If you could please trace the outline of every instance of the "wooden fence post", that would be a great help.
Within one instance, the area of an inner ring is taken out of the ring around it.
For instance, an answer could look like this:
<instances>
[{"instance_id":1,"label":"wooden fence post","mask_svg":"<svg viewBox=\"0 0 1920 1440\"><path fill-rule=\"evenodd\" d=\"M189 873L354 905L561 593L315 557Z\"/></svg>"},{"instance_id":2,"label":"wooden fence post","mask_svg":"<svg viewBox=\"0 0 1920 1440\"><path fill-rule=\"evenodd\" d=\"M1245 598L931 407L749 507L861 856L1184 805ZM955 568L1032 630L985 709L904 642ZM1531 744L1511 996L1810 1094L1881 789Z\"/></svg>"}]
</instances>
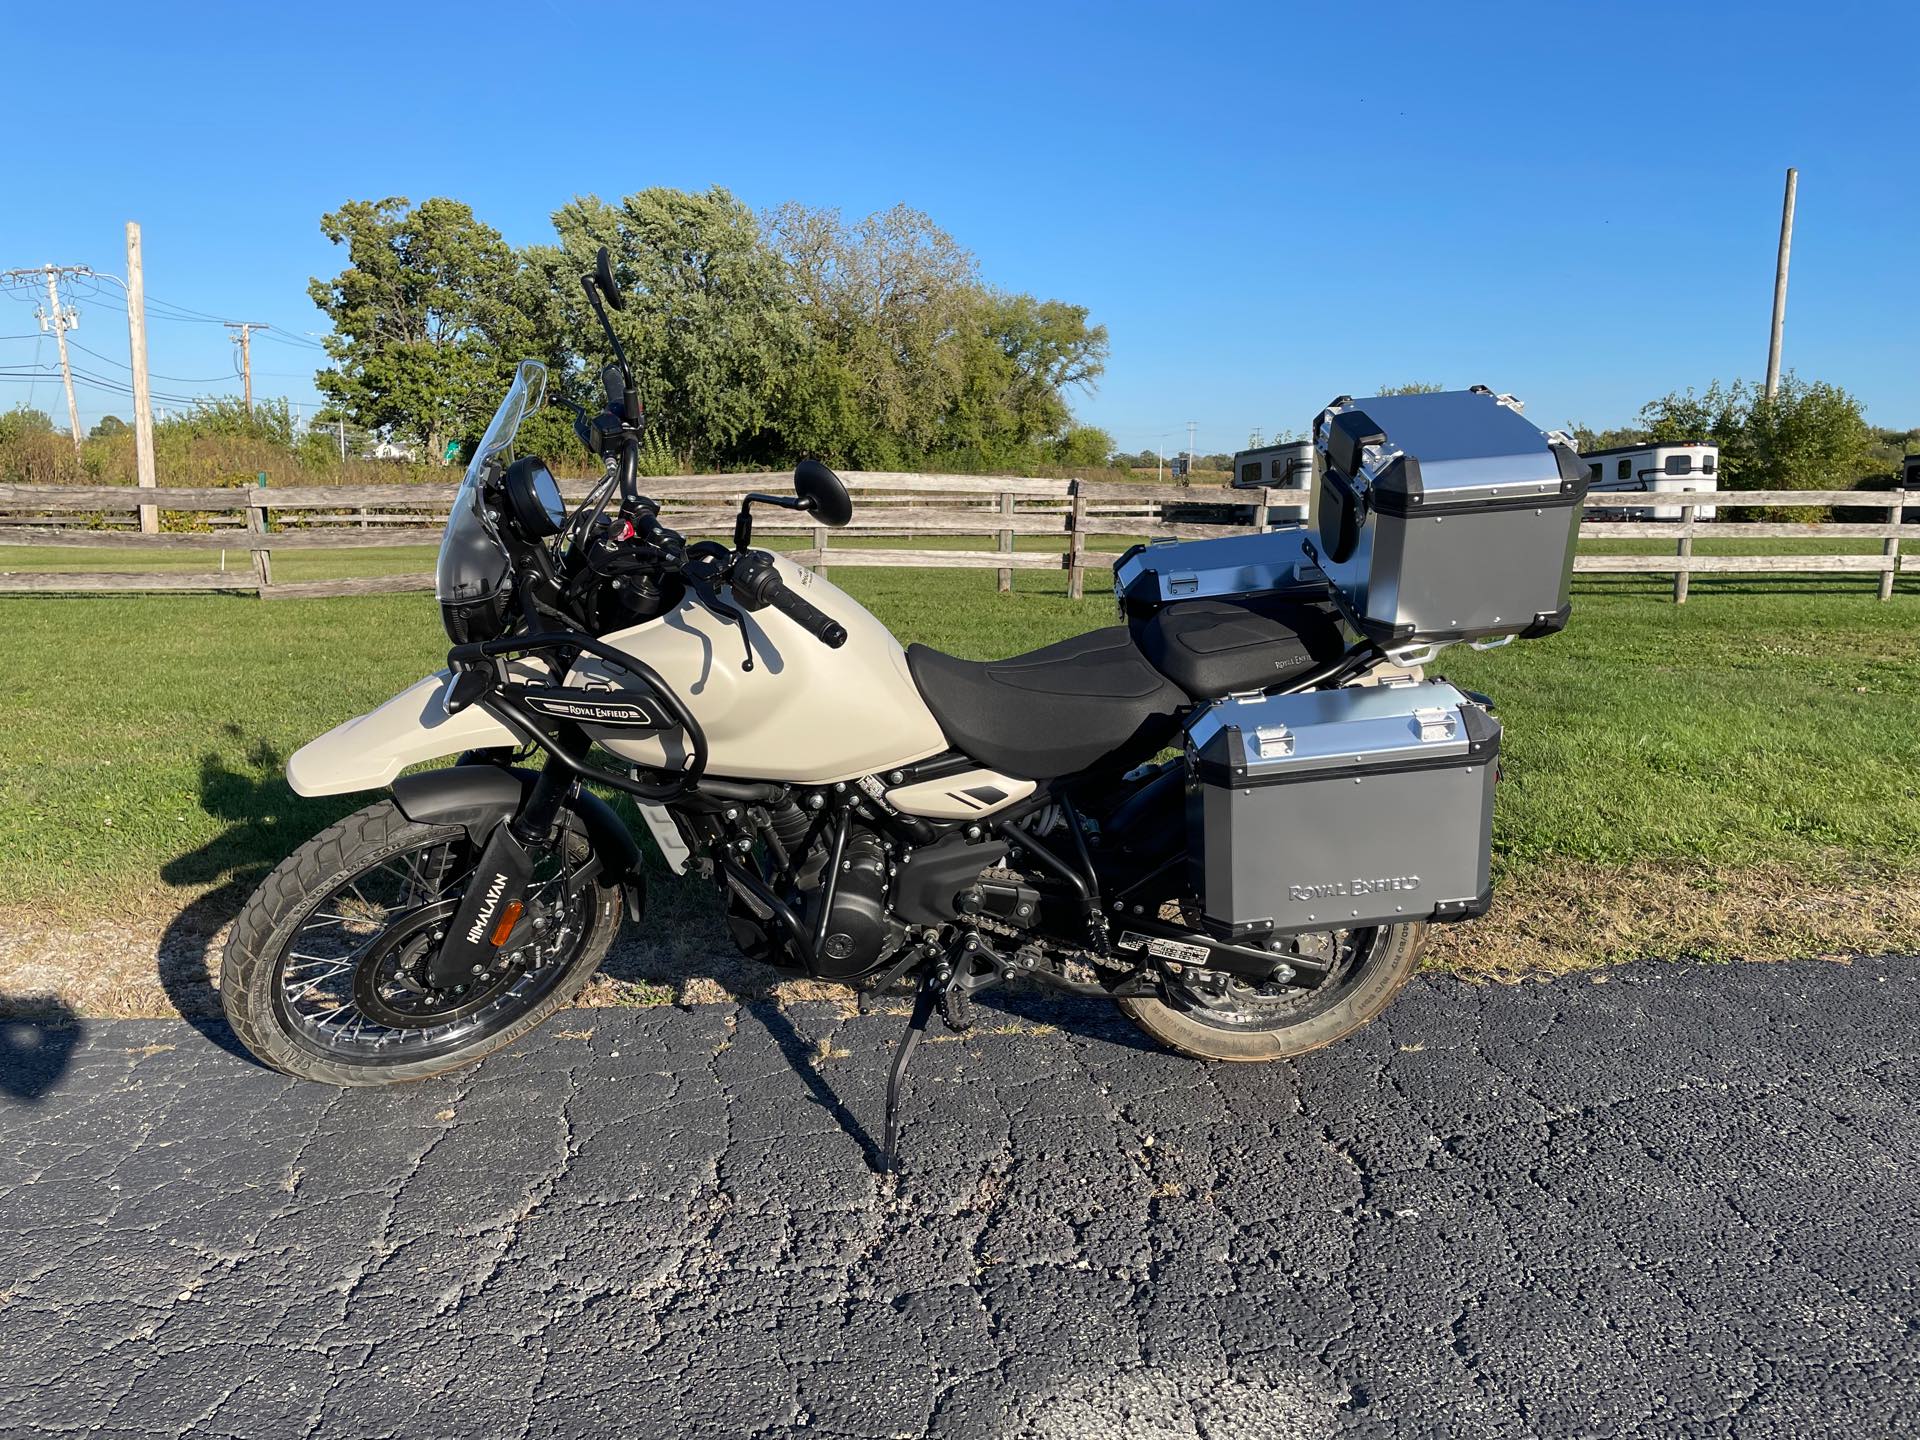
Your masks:
<instances>
[{"instance_id":1,"label":"wooden fence post","mask_svg":"<svg viewBox=\"0 0 1920 1440\"><path fill-rule=\"evenodd\" d=\"M1069 529L1069 546L1066 557L1069 576L1068 594L1070 599L1078 600L1084 597L1084 526L1086 505L1082 481L1075 479L1070 482L1070 506L1067 517Z\"/></svg>"},{"instance_id":2,"label":"wooden fence post","mask_svg":"<svg viewBox=\"0 0 1920 1440\"><path fill-rule=\"evenodd\" d=\"M1004 517L1012 517L1015 512L1015 496L1010 492L1002 492L999 497L999 512ZM997 548L1004 553L1011 553L1014 549L1014 532L1011 528L999 531ZM998 593L1011 593L1013 571L1009 568L998 570Z\"/></svg>"},{"instance_id":3,"label":"wooden fence post","mask_svg":"<svg viewBox=\"0 0 1920 1440\"><path fill-rule=\"evenodd\" d=\"M1682 508L1683 535L1677 542L1676 554L1681 563L1674 576L1674 603L1685 604L1688 597L1694 526L1696 517L1696 505L1686 503Z\"/></svg>"},{"instance_id":4,"label":"wooden fence post","mask_svg":"<svg viewBox=\"0 0 1920 1440\"><path fill-rule=\"evenodd\" d=\"M1897 570L1900 563L1900 547L1899 528L1904 522L1904 500L1898 500L1888 511L1889 533L1883 544L1883 554L1886 558L1886 568L1882 570L1879 581L1878 597L1882 602L1892 599ZM1906 492L1896 491L1897 496Z\"/></svg>"},{"instance_id":5,"label":"wooden fence post","mask_svg":"<svg viewBox=\"0 0 1920 1440\"><path fill-rule=\"evenodd\" d=\"M272 585L271 550L267 532L266 496L257 492L250 497L246 514L254 575L263 599Z\"/></svg>"},{"instance_id":6,"label":"wooden fence post","mask_svg":"<svg viewBox=\"0 0 1920 1440\"><path fill-rule=\"evenodd\" d=\"M812 568L813 573L824 578L828 572L823 553L827 550L829 529L822 525L815 525L813 532L813 543L815 551L815 562Z\"/></svg>"}]
</instances>

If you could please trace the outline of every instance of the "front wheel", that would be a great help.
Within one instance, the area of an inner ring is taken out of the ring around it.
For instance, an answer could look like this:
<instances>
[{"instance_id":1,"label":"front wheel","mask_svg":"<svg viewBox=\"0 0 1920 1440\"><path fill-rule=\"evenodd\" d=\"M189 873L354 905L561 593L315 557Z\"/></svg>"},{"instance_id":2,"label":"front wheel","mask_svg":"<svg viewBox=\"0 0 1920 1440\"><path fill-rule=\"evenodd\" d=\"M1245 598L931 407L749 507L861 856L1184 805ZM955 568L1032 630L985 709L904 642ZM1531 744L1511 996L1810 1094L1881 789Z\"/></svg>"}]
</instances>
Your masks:
<instances>
[{"instance_id":1,"label":"front wheel","mask_svg":"<svg viewBox=\"0 0 1920 1440\"><path fill-rule=\"evenodd\" d=\"M378 1085L417 1079L462 1067L518 1038L575 996L609 948L620 920L619 890L580 873L591 852L575 830L537 860L526 911L490 970L453 990L436 990L428 981L427 962L470 881L480 850L463 827L414 823L385 800L350 816L302 845L265 879L236 920L224 953L219 993L236 1036L264 1063L295 1076L337 1085Z\"/></svg>"},{"instance_id":2,"label":"front wheel","mask_svg":"<svg viewBox=\"0 0 1920 1440\"><path fill-rule=\"evenodd\" d=\"M1312 989L1259 983L1221 972L1188 968L1178 976L1163 976L1160 995L1125 998L1117 1002L1124 1013L1158 1042L1178 1052L1206 1060L1256 1062L1294 1057L1331 1044L1374 1020L1400 991L1417 965L1426 934L1423 923L1300 935L1293 945L1329 966L1324 982Z\"/></svg>"}]
</instances>

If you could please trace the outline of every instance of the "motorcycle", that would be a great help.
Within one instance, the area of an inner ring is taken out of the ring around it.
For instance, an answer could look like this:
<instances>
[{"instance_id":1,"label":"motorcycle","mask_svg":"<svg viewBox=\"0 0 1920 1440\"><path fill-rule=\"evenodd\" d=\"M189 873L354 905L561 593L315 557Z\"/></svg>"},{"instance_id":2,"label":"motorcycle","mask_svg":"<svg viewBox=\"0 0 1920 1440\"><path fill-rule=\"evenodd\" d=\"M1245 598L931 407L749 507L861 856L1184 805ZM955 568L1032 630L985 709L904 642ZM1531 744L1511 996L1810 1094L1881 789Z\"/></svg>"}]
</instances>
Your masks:
<instances>
[{"instance_id":1,"label":"motorcycle","mask_svg":"<svg viewBox=\"0 0 1920 1440\"><path fill-rule=\"evenodd\" d=\"M237 1036L268 1066L332 1085L392 1084L462 1067L515 1041L577 995L625 923L645 922L642 848L600 790L629 796L669 870L717 886L733 943L773 968L880 990L909 980L916 997L889 1076L884 1162L893 1164L900 1088L915 1045L935 1015L964 1030L980 991L1014 977L1113 1002L1159 1044L1206 1061L1274 1061L1333 1043L1378 1016L1415 970L1428 925L1483 912L1499 726L1491 702L1424 675L1440 646L1551 633L1562 624L1584 466L1490 391L1336 401L1315 423L1318 526L1131 549L1114 567L1123 622L1002 661L972 662L899 642L850 595L781 555L753 547L755 508L784 508L837 528L853 514L848 490L824 463L802 461L789 494L745 494L728 544L675 533L636 483L644 409L608 309L623 305L604 251L583 285L612 350L599 414L575 407L575 430L605 474L571 512L542 460L513 454L516 432L544 400L545 367L525 360L469 463L442 540L435 586L450 644L446 668L298 750L286 775L303 797L385 789L389 794L300 845L256 890L233 927L222 962L221 1000Z\"/></svg>"}]
</instances>

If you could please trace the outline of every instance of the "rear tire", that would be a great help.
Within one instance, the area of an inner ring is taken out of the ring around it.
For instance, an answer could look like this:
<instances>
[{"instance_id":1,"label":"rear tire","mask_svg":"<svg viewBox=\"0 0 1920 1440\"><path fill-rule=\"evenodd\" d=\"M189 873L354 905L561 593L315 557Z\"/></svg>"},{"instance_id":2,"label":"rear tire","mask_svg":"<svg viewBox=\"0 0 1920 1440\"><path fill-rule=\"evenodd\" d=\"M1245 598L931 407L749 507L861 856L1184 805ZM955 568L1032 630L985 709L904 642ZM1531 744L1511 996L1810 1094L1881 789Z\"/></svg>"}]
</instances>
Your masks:
<instances>
[{"instance_id":1,"label":"rear tire","mask_svg":"<svg viewBox=\"0 0 1920 1440\"><path fill-rule=\"evenodd\" d=\"M495 1023L473 1025L469 1034L449 1028L449 1038L418 1059L407 1059L405 1042L391 1056L327 1049L290 1013L285 997L287 958L300 935L320 922L312 919L349 884L426 847L464 845L467 833L461 826L434 826L411 821L390 801L382 801L350 816L310 839L277 867L251 896L232 928L223 957L220 992L223 1009L238 1038L262 1063L296 1077L339 1086L385 1085L420 1079L465 1067L533 1029L576 995L609 949L622 917L619 890L590 880L570 905L580 920L580 935L549 962L558 968L527 985L524 1004L512 1005L513 987L506 987ZM566 843L569 856L585 859L585 838L569 830Z\"/></svg>"},{"instance_id":2,"label":"rear tire","mask_svg":"<svg viewBox=\"0 0 1920 1440\"><path fill-rule=\"evenodd\" d=\"M1402 924L1374 932L1368 951L1347 975L1330 978L1331 994L1305 990L1292 1011L1277 1007L1268 1016L1249 1005L1239 1016L1195 1003L1192 997L1165 990L1160 997L1136 997L1117 1000L1120 1009L1158 1043L1177 1052L1203 1060L1252 1063L1291 1058L1328 1046L1368 1024L1388 1006L1416 969L1424 945L1426 925Z\"/></svg>"}]
</instances>

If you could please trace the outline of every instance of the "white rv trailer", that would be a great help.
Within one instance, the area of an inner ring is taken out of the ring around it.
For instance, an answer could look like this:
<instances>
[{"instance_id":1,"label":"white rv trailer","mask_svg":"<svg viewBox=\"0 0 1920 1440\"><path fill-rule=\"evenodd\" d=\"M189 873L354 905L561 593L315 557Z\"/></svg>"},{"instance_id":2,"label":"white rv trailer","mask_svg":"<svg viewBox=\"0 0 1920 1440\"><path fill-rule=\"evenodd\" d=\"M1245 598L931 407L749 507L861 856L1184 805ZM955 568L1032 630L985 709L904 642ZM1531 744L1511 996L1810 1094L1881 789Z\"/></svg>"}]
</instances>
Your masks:
<instances>
[{"instance_id":1,"label":"white rv trailer","mask_svg":"<svg viewBox=\"0 0 1920 1440\"><path fill-rule=\"evenodd\" d=\"M1275 502L1262 520L1262 526L1305 524L1309 517L1309 503L1313 481L1314 448L1310 439L1279 443L1240 451L1234 455L1231 487L1238 489L1298 490L1301 497L1299 504Z\"/></svg>"},{"instance_id":2,"label":"white rv trailer","mask_svg":"<svg viewBox=\"0 0 1920 1440\"><path fill-rule=\"evenodd\" d=\"M1717 493L1718 447L1708 442L1611 447L1581 455L1588 468L1589 494L1645 492L1659 495ZM1667 503L1597 512L1595 519L1679 520L1684 518L1680 504ZM1708 521L1716 516L1716 508L1709 505L1698 508L1695 518Z\"/></svg>"}]
</instances>

